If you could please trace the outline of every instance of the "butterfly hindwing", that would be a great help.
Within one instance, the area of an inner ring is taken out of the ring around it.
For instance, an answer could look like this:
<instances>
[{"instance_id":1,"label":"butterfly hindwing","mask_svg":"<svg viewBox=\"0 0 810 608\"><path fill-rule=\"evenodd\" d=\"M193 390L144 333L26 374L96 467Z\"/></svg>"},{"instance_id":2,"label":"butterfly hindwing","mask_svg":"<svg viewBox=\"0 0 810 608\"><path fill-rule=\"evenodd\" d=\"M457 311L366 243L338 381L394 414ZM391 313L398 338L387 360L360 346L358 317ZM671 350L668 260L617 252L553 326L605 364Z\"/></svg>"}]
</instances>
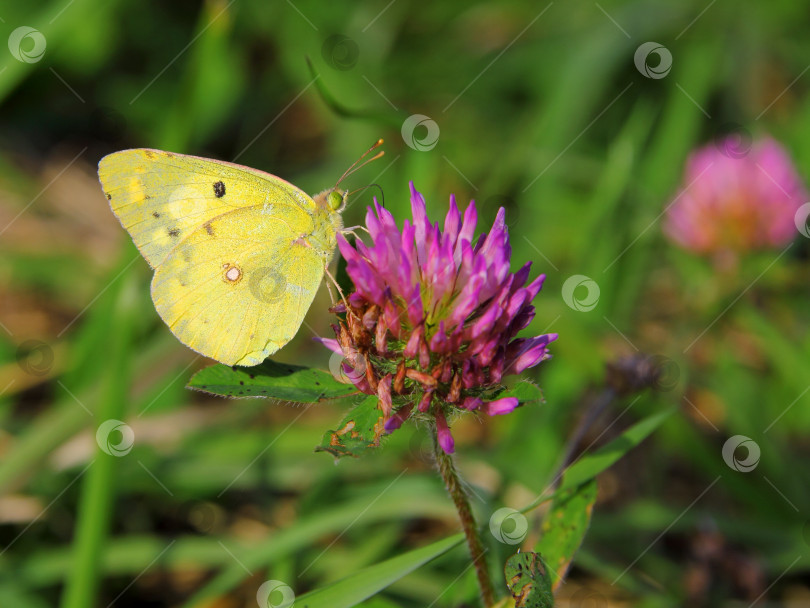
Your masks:
<instances>
[{"instance_id":1,"label":"butterfly hindwing","mask_svg":"<svg viewBox=\"0 0 810 608\"><path fill-rule=\"evenodd\" d=\"M226 364L256 365L287 343L297 333L324 275L324 259L299 237L312 228L312 219L302 210L282 205L269 214L266 209L256 207L231 211L208 221L183 239L157 268L152 284L152 297L158 312L177 337L190 348Z\"/></svg>"}]
</instances>

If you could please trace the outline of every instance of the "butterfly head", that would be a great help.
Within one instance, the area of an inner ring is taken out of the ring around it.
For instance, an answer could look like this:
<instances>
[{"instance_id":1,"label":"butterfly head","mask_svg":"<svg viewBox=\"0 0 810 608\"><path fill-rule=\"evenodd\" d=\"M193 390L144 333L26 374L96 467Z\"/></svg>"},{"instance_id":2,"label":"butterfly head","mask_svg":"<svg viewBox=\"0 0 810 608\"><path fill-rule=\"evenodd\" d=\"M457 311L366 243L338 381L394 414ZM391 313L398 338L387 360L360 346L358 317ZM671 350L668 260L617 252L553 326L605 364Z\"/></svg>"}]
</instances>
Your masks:
<instances>
[{"instance_id":1,"label":"butterfly head","mask_svg":"<svg viewBox=\"0 0 810 608\"><path fill-rule=\"evenodd\" d=\"M341 213L345 208L348 195L348 191L338 188L332 188L321 192L314 196L313 199L318 208L333 213Z\"/></svg>"},{"instance_id":2,"label":"butterfly head","mask_svg":"<svg viewBox=\"0 0 810 608\"><path fill-rule=\"evenodd\" d=\"M326 203L330 210L337 212L342 211L345 206L347 197L347 191L338 189L334 189L329 191L326 197Z\"/></svg>"}]
</instances>

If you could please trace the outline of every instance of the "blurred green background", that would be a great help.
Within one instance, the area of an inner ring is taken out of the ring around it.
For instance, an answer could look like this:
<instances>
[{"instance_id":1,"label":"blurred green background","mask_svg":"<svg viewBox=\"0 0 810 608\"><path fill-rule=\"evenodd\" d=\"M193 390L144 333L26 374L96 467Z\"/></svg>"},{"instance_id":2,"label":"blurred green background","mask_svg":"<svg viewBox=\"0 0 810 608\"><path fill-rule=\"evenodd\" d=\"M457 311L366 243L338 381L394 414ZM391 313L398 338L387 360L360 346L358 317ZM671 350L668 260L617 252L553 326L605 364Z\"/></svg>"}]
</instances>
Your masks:
<instances>
[{"instance_id":1,"label":"blurred green background","mask_svg":"<svg viewBox=\"0 0 810 608\"><path fill-rule=\"evenodd\" d=\"M679 409L650 440L599 478L599 496L590 533L560 594L559 606L801 606L810 604L810 469L810 364L808 239L801 238L775 263L778 252L749 256L728 273L671 245L661 237L661 213L675 193L688 152L729 132L774 135L792 154L803 177L810 173L809 14L806 2L776 1L422 3L406 0L333 3L318 0L170 2L68 0L1 4L0 75L0 607L76 606L98 588L97 606L253 606L263 580L283 580L299 594L457 531L455 515L431 467L428 441L406 425L372 458L338 463L312 449L341 416L337 408L209 398L183 389L191 373L207 363L173 339L149 300L150 272L109 210L94 173L103 154L130 147L151 147L238 162L274 173L313 193L328 187L377 138L384 137L386 156L350 178L349 189L377 182L400 223L409 214L408 180L424 193L433 219L444 217L449 194L478 203L484 228L505 205L516 267L532 259L534 271L548 274L531 330L559 332L553 359L526 375L539 381L548 401L481 424L471 417L454 423L459 462L482 523L499 507L522 508L546 488L574 429L604 384L604 364L638 351L666 357L669 378L664 391L614 403L573 450L601 445L644 416L673 404ZM477 594L468 556L461 546L390 586L367 606L474 606ZM328 295L322 288L299 335L277 359L326 368L330 356L311 336L331 336ZM97 451L95 429L106 419L126 420L136 437L131 453L112 459ZM634 51L651 40L672 52L672 69L664 78L646 78L634 67ZM748 473L732 470L720 453L727 438L748 436L762 449L759 464ZM587 312L568 307L560 294L566 278L584 274L599 285L599 305ZM374 190L366 190L346 209L345 225L361 224ZM489 557L494 571L513 548L495 543ZM414 130L401 130L408 116L419 114ZM530 516L529 542L538 535Z\"/></svg>"}]
</instances>

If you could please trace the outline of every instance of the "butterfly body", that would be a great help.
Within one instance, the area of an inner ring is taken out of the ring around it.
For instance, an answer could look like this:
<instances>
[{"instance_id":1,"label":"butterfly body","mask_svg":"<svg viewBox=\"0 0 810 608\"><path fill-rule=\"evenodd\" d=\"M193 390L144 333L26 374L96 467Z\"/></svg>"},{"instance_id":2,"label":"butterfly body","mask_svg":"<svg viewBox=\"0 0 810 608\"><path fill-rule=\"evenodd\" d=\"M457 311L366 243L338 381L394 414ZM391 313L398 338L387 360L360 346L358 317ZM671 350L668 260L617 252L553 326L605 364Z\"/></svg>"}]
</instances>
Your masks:
<instances>
[{"instance_id":1,"label":"butterfly body","mask_svg":"<svg viewBox=\"0 0 810 608\"><path fill-rule=\"evenodd\" d=\"M343 228L340 214L346 191L331 189L311 197L293 185L273 175L230 163L148 149L135 149L112 153L99 162L99 179L113 211L155 273L150 290L158 314L184 344L206 356L229 365L257 365L288 342L296 334L313 299L336 248L336 234Z\"/></svg>"}]
</instances>

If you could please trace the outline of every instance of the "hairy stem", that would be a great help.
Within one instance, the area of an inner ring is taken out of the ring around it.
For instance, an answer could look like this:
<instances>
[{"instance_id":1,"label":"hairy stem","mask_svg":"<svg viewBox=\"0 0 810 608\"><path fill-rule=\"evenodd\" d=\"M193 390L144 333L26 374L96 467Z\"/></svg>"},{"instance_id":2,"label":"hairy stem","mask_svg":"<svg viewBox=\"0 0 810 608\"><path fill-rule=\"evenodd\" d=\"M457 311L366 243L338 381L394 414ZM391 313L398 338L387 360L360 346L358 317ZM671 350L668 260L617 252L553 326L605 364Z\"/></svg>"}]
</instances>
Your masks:
<instances>
[{"instance_id":1,"label":"hairy stem","mask_svg":"<svg viewBox=\"0 0 810 608\"><path fill-rule=\"evenodd\" d=\"M462 486L451 455L444 452L438 442L435 426L432 430L434 451L439 471L444 481L447 490L455 505L466 539L476 572L484 606L489 607L495 603L494 592L487 567L484 549L477 528L468 497Z\"/></svg>"}]
</instances>

